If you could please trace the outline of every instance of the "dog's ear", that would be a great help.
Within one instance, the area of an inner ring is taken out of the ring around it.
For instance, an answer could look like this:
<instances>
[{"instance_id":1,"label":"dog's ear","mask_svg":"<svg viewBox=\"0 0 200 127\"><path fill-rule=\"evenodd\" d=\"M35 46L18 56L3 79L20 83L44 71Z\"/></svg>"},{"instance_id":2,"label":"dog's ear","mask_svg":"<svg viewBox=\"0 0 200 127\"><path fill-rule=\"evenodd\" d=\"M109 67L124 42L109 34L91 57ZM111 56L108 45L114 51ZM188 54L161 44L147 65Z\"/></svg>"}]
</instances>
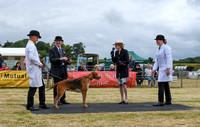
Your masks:
<instances>
[{"instance_id":1,"label":"dog's ear","mask_svg":"<svg viewBox=\"0 0 200 127\"><path fill-rule=\"evenodd\" d=\"M92 72L93 77L97 76L96 75L96 72Z\"/></svg>"}]
</instances>

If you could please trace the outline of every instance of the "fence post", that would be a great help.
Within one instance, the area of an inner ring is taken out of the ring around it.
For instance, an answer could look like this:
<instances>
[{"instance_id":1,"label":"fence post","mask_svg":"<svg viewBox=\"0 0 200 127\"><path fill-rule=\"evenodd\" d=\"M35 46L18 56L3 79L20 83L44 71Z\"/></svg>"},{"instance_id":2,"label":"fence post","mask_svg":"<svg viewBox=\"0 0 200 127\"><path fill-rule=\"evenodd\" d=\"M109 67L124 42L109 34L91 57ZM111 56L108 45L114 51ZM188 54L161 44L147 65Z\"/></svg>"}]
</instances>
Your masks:
<instances>
[{"instance_id":1,"label":"fence post","mask_svg":"<svg viewBox=\"0 0 200 127\"><path fill-rule=\"evenodd\" d=\"M49 73L47 73L47 89L49 86Z\"/></svg>"},{"instance_id":2,"label":"fence post","mask_svg":"<svg viewBox=\"0 0 200 127\"><path fill-rule=\"evenodd\" d=\"M181 69L181 88L183 87L183 83L182 85L183 81L183 69Z\"/></svg>"}]
</instances>

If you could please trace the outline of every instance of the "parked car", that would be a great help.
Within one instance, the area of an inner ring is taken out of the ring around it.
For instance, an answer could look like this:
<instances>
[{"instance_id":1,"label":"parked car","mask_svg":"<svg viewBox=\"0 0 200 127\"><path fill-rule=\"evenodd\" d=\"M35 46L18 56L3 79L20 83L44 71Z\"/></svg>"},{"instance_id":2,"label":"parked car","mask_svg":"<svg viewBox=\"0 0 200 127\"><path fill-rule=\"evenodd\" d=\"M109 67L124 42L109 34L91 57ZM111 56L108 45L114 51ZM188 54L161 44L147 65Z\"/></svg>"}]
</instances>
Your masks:
<instances>
[{"instance_id":1,"label":"parked car","mask_svg":"<svg viewBox=\"0 0 200 127\"><path fill-rule=\"evenodd\" d=\"M77 69L72 65L67 65L67 71L75 71Z\"/></svg>"},{"instance_id":2,"label":"parked car","mask_svg":"<svg viewBox=\"0 0 200 127\"><path fill-rule=\"evenodd\" d=\"M200 69L197 70L198 76L200 76Z\"/></svg>"}]
</instances>

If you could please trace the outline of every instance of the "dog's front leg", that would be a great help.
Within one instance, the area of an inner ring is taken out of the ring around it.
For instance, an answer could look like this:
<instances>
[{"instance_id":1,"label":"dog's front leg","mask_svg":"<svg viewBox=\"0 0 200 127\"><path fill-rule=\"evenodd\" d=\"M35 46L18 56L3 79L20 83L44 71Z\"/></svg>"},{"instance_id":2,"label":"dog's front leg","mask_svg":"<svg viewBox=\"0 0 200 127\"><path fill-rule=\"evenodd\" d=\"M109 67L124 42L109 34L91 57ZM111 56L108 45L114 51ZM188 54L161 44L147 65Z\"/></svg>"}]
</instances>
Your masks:
<instances>
[{"instance_id":1,"label":"dog's front leg","mask_svg":"<svg viewBox=\"0 0 200 127\"><path fill-rule=\"evenodd\" d=\"M87 108L88 106L86 103L86 98L87 92L84 92L83 90L82 94L83 98L83 102L84 108Z\"/></svg>"}]
</instances>

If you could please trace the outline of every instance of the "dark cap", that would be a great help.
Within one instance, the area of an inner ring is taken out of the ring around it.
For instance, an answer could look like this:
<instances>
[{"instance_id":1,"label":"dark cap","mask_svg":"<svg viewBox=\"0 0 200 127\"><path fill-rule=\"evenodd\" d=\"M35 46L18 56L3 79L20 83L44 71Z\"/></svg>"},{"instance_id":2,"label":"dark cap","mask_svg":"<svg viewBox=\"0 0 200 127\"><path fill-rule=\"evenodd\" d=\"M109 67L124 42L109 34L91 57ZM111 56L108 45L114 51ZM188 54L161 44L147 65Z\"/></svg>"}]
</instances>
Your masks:
<instances>
[{"instance_id":1,"label":"dark cap","mask_svg":"<svg viewBox=\"0 0 200 127\"><path fill-rule=\"evenodd\" d=\"M26 36L39 36L37 37L41 38L40 33L36 30L31 30L29 34Z\"/></svg>"},{"instance_id":2,"label":"dark cap","mask_svg":"<svg viewBox=\"0 0 200 127\"><path fill-rule=\"evenodd\" d=\"M165 41L165 37L162 35L157 35L155 39L153 40L161 40Z\"/></svg>"},{"instance_id":3,"label":"dark cap","mask_svg":"<svg viewBox=\"0 0 200 127\"><path fill-rule=\"evenodd\" d=\"M54 41L63 41L63 40L61 36L56 36Z\"/></svg>"}]
</instances>

